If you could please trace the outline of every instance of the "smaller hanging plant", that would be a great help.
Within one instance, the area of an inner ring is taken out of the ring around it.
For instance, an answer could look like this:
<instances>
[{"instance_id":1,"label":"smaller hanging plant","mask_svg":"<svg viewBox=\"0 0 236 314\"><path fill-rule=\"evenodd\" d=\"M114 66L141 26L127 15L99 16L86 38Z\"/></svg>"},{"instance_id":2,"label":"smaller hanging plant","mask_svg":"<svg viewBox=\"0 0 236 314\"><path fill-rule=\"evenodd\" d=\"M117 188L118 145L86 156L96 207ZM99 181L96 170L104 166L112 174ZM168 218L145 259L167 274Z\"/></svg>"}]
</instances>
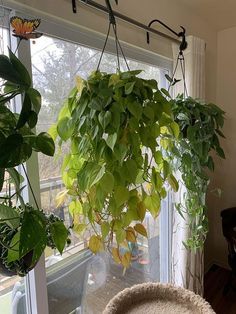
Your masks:
<instances>
[{"instance_id":1,"label":"smaller hanging plant","mask_svg":"<svg viewBox=\"0 0 236 314\"><path fill-rule=\"evenodd\" d=\"M8 218L5 222L0 224L0 233L1 237L0 248L0 273L7 275L14 275L25 276L30 270L34 268L46 245L47 246L53 249L58 248L61 253L62 253L64 246L58 237L67 239L68 244L70 242L69 237L69 232L64 228L63 221L58 217L52 214L48 215L45 215L42 210L35 210L30 204L25 204L24 207L19 206L17 207L9 207L1 204L1 214L4 208L7 212ZM31 232L30 225L34 232ZM60 237L56 234L60 232Z\"/></svg>"},{"instance_id":2,"label":"smaller hanging plant","mask_svg":"<svg viewBox=\"0 0 236 314\"><path fill-rule=\"evenodd\" d=\"M89 241L89 248L95 253L107 248L111 251L114 259L125 267L130 264L131 254L128 243L136 243L137 233L147 237L147 231L142 223L148 210L154 218L158 215L162 199L166 197L167 184L171 185L174 190L178 191L178 183L173 175L169 164L166 158L162 153L162 147L174 138L178 138L179 132L178 124L174 121L170 103L159 89L155 80L145 80L137 76L142 71L119 72L115 74L109 74L96 71L87 80L77 79L77 88L73 89L59 115L57 124L52 127L50 133L55 138L59 136L61 145L66 141L71 150L64 158L62 169L62 175L66 190L59 195L60 202L68 195L72 198L69 209L74 219L74 230L80 233L91 226L94 232Z\"/></svg>"},{"instance_id":3,"label":"smaller hanging plant","mask_svg":"<svg viewBox=\"0 0 236 314\"><path fill-rule=\"evenodd\" d=\"M184 203L176 204L176 208L183 218L188 217L190 233L189 238L185 244L188 247L194 250L203 247L208 230L207 209L205 202L205 198L210 180L210 177L207 170L214 171L214 162L212 153L216 153L221 158L225 158L224 152L220 144L220 137L224 138L222 131L224 123L224 111L214 104L206 104L190 97L185 98L182 94L175 99L171 100L174 117L180 128L180 134L178 140L166 147L170 162L175 170L180 172L183 185L186 190L184 197Z\"/></svg>"}]
</instances>

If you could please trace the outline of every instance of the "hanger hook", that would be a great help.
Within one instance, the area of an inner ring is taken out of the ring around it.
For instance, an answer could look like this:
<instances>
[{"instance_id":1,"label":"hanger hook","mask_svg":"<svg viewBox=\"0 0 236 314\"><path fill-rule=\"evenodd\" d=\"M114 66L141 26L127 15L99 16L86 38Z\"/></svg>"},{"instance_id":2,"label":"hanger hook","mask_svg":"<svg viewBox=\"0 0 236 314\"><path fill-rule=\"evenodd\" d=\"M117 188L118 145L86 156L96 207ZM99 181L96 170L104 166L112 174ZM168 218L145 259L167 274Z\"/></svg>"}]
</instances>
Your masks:
<instances>
[{"instance_id":1,"label":"hanger hook","mask_svg":"<svg viewBox=\"0 0 236 314\"><path fill-rule=\"evenodd\" d=\"M187 47L186 34L186 30L183 26L179 26L182 28L182 31L178 33L176 32L166 24L160 20L157 19L153 19L148 25L149 29L153 23L156 22L158 23L175 35L175 36L183 38L182 39L182 40L179 47L181 54ZM149 45L150 41L150 36L148 31L147 33L147 42Z\"/></svg>"},{"instance_id":2,"label":"hanger hook","mask_svg":"<svg viewBox=\"0 0 236 314\"><path fill-rule=\"evenodd\" d=\"M178 35L178 37L181 37L182 39L179 49L181 53L186 49L188 45L186 39L186 30L183 26L179 26L182 28L182 33L181 31Z\"/></svg>"}]
</instances>

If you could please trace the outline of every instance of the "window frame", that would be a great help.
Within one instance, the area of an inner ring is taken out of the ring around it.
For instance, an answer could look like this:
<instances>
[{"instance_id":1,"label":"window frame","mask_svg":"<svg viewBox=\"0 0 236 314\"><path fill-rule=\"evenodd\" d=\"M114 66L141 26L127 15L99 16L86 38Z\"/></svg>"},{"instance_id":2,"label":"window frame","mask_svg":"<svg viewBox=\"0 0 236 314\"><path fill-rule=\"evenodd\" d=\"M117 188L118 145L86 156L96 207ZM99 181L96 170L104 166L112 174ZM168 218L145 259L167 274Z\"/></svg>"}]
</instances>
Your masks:
<instances>
[{"instance_id":1,"label":"window frame","mask_svg":"<svg viewBox=\"0 0 236 314\"><path fill-rule=\"evenodd\" d=\"M89 30L80 26L73 26L68 23L61 21L59 22L55 17L50 20L43 19L40 30L46 35L94 49L101 50L103 46L105 35ZM39 314L41 313L48 314L48 303L46 273L44 256L43 255L35 268L25 277L27 314ZM160 217L160 237L159 241L160 249L160 282L169 282L170 277L171 243L171 216L172 196L169 192L167 201L169 210L161 210ZM127 58L153 66L157 66L160 70L160 85L168 90L168 83L165 77L166 72L171 76L173 61L167 58L127 43L121 42L125 55ZM33 178L31 183L34 189L34 192L40 205L40 189L39 172L35 173L38 168L38 158L35 152L32 157L26 163L27 171L30 177ZM18 57L24 62L30 73L32 73L31 64L30 42L26 41L21 43L18 52ZM116 54L114 38L109 38L105 52ZM29 17L35 14L32 10L26 9L24 14L20 11L10 10L10 16L16 15L25 15L30 14ZM10 43L11 49L15 50L17 43L16 38L12 38L9 31ZM25 198L32 202L34 202L29 190L26 189L24 193ZM21 104L20 98L15 105L17 110ZM15 8L21 7L16 4ZM0 25L6 27L5 22L4 25ZM9 24L7 28L9 29Z\"/></svg>"}]
</instances>

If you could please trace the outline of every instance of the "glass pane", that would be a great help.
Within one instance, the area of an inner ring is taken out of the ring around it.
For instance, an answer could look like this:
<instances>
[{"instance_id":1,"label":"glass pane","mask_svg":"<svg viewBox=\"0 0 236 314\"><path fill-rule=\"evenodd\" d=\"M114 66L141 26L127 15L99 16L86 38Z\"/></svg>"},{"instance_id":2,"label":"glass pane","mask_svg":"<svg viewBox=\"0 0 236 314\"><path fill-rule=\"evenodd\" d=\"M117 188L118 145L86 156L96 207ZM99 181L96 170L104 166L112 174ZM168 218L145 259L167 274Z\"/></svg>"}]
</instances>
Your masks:
<instances>
[{"instance_id":1,"label":"glass pane","mask_svg":"<svg viewBox=\"0 0 236 314\"><path fill-rule=\"evenodd\" d=\"M148 239L140 238L137 245L129 244L132 251L132 265L123 276L123 267L114 263L111 257L105 253L94 257L86 248L89 231L82 236L72 235L72 245L66 249L62 256L48 249L46 253L46 260L49 304L50 314L65 314L80 310L84 313L102 313L105 306L112 296L126 287L146 281L159 281L160 277L159 232L159 219L155 220L147 213L144 223L149 235ZM50 37L42 36L31 47L34 86L42 93L42 108L39 116L38 131L45 131L55 122L64 100L73 86L76 75L86 78L97 66L100 54L97 50ZM66 148L54 159L39 154L40 181L42 207L46 212L58 214L70 226L71 220L66 204L59 208L55 207L55 196L63 187L60 172L62 157L66 152ZM131 60L127 60L131 69L143 69L142 78L155 78L158 82L160 79L160 71L158 67ZM116 55L105 53L100 67L101 71L112 72L116 67ZM124 61L121 61L121 70L126 70Z\"/></svg>"}]
</instances>

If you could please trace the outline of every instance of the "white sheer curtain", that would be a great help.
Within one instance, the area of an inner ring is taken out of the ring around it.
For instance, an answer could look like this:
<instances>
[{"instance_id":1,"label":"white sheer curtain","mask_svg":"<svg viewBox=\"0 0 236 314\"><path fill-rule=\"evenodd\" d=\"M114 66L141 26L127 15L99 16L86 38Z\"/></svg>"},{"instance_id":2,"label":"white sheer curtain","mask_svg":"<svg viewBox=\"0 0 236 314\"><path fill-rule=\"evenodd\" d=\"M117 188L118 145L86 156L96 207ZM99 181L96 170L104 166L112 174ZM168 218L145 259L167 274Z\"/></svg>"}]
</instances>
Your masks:
<instances>
[{"instance_id":1,"label":"white sheer curtain","mask_svg":"<svg viewBox=\"0 0 236 314\"><path fill-rule=\"evenodd\" d=\"M186 249L183 244L188 238L191 231L188 227L188 217L182 218L177 211L173 207L173 219L172 224L173 228L172 239L172 283L179 286L189 289L203 296L203 281L204 277L203 260L203 250L199 250L196 252L191 252L191 250ZM188 46L187 50L184 52L186 73L185 72L186 80L186 85L189 96L204 100L205 96L205 43L202 39L191 36L187 37ZM180 185L180 190L177 195L174 195L174 202L184 202L185 187ZM180 83L175 85L174 90L174 96L184 91L183 80ZM174 61L176 61L179 48L177 45L173 45L173 51ZM175 77L177 79L183 79L180 65L177 69Z\"/></svg>"}]
</instances>

